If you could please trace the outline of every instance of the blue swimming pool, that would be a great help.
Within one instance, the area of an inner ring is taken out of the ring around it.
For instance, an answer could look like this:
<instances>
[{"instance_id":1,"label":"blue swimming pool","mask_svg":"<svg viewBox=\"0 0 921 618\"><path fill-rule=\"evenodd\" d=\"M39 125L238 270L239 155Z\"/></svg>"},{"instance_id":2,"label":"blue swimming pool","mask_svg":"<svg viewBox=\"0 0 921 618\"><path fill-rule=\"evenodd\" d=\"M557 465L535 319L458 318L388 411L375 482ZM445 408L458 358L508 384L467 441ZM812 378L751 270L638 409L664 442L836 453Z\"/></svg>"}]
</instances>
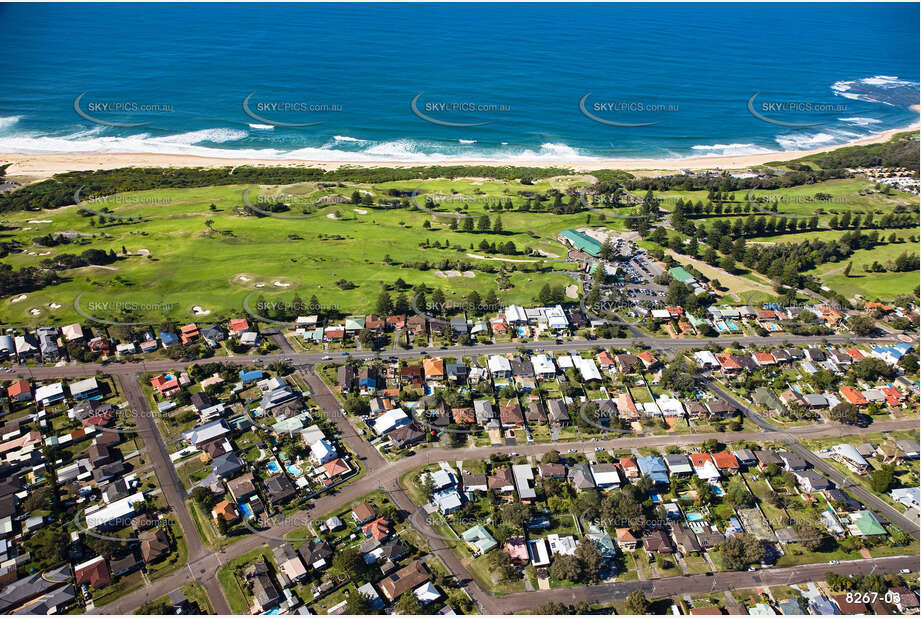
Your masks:
<instances>
[{"instance_id":1,"label":"blue swimming pool","mask_svg":"<svg viewBox=\"0 0 921 618\"><path fill-rule=\"evenodd\" d=\"M278 606L277 606L267 611L262 613L262 615L279 615L281 610Z\"/></svg>"},{"instance_id":2,"label":"blue swimming pool","mask_svg":"<svg viewBox=\"0 0 921 618\"><path fill-rule=\"evenodd\" d=\"M302 471L299 467L294 464L289 464L285 467L289 474L296 477L301 475Z\"/></svg>"},{"instance_id":3,"label":"blue swimming pool","mask_svg":"<svg viewBox=\"0 0 921 618\"><path fill-rule=\"evenodd\" d=\"M267 469L271 472L276 474L281 472L281 468L278 463L274 460L270 460L266 465Z\"/></svg>"},{"instance_id":4,"label":"blue swimming pool","mask_svg":"<svg viewBox=\"0 0 921 618\"><path fill-rule=\"evenodd\" d=\"M254 518L254 514L249 504L244 503L239 506L241 511L248 520Z\"/></svg>"},{"instance_id":5,"label":"blue swimming pool","mask_svg":"<svg viewBox=\"0 0 921 618\"><path fill-rule=\"evenodd\" d=\"M693 512L687 512L686 517L687 521L691 522L695 521L699 521L703 519L703 515L701 513Z\"/></svg>"},{"instance_id":6,"label":"blue swimming pool","mask_svg":"<svg viewBox=\"0 0 921 618\"><path fill-rule=\"evenodd\" d=\"M722 496L726 494L720 485L712 484L711 487L713 492L715 496L721 497Z\"/></svg>"}]
</instances>

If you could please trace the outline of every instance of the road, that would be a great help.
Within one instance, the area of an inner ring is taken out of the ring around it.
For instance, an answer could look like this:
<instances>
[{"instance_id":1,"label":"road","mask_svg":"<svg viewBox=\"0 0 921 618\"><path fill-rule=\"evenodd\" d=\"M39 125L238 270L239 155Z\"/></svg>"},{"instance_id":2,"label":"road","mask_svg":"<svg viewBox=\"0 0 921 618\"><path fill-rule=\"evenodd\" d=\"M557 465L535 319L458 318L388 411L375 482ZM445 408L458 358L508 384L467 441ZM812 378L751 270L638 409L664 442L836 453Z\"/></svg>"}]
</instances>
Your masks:
<instances>
[{"instance_id":1,"label":"road","mask_svg":"<svg viewBox=\"0 0 921 618\"><path fill-rule=\"evenodd\" d=\"M194 563L207 556L210 552L203 544L186 502L186 492L175 467L170 459L169 454L136 376L132 377L119 375L117 379L133 414L151 460L151 463L166 502L177 517L188 549L190 563ZM229 614L230 610L216 578L216 571L212 571L208 576L199 578L193 577L205 587L213 607L218 614Z\"/></svg>"},{"instance_id":2,"label":"road","mask_svg":"<svg viewBox=\"0 0 921 618\"><path fill-rule=\"evenodd\" d=\"M848 490L858 499L874 511L899 527L915 538L921 538L921 531L917 520L906 517L875 494L854 482L846 475L819 457L814 452L789 438L792 432L778 429L736 397L732 393L708 380L708 387L718 396L741 409L745 415L769 433L780 436L790 450L801 456L817 470L833 481L837 486ZM879 424L873 423L873 432L884 431ZM867 429L856 427L858 433L866 433ZM913 428L917 428L917 421L912 420Z\"/></svg>"},{"instance_id":3,"label":"road","mask_svg":"<svg viewBox=\"0 0 921 618\"><path fill-rule=\"evenodd\" d=\"M665 352L712 345L728 347L737 344L742 346L763 345L818 345L824 343L854 344L865 343L883 343L899 341L894 337L856 337L841 335L822 337L807 337L781 334L764 337L730 337L667 339L648 337L567 341L559 345L549 341L487 344L463 346L413 348L409 350L389 350L374 352L351 351L348 356L354 358L395 357L400 359L417 358L424 354L435 355L470 356L516 352L520 349L534 350L538 348L553 351L575 351L603 347L625 348L633 345L640 344ZM265 365L290 358L294 365L314 365L322 362L328 352L304 353L279 352L274 354L207 358L189 361L167 360L86 364L74 364L50 367L13 367L16 376L38 379L48 379L94 375L97 371L111 375L135 376L140 373L149 373L173 371L204 362L218 362L235 365L246 366L259 362ZM334 356L331 362L348 358L342 354Z\"/></svg>"}]
</instances>

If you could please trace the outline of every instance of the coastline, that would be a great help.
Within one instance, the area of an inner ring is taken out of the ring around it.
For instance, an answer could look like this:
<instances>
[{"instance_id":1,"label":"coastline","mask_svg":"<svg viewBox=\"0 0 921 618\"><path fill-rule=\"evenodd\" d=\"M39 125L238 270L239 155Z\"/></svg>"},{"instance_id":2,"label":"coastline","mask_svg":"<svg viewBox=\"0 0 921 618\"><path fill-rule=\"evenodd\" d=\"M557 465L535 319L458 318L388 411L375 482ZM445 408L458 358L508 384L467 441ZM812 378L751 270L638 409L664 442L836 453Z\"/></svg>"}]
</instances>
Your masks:
<instances>
[{"instance_id":1,"label":"coastline","mask_svg":"<svg viewBox=\"0 0 921 618\"><path fill-rule=\"evenodd\" d=\"M373 161L328 161L289 159L262 159L145 153L64 153L42 154L0 153L0 165L11 163L6 173L7 177L34 180L45 179L59 172L112 169L127 167L201 167L205 168L246 166L269 167L308 167L332 170L342 167L382 167L399 168L438 165L452 166L460 165L533 167L566 167L581 172L603 169L615 169L653 175L687 169L740 169L822 153L845 147L886 142L895 134L918 129L918 122L906 127L888 130L845 143L807 150L731 156L723 155L663 159L641 158L602 158L582 160L510 160L494 159L436 160L429 162L387 160Z\"/></svg>"}]
</instances>

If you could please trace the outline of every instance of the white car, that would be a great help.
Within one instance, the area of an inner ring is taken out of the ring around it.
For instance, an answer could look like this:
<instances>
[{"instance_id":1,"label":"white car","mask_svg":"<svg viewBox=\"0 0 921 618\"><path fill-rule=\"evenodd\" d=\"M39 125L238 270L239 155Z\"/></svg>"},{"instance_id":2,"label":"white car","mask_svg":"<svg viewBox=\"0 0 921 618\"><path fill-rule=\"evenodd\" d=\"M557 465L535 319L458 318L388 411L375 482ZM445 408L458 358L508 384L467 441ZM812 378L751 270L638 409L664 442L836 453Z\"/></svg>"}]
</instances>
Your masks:
<instances>
[{"instance_id":1,"label":"white car","mask_svg":"<svg viewBox=\"0 0 921 618\"><path fill-rule=\"evenodd\" d=\"M332 358L332 357L328 355L324 355L321 360L331 360Z\"/></svg>"},{"instance_id":2,"label":"white car","mask_svg":"<svg viewBox=\"0 0 921 618\"><path fill-rule=\"evenodd\" d=\"M899 574L908 574L911 572L910 569L904 568L906 569L903 569L899 570Z\"/></svg>"},{"instance_id":3,"label":"white car","mask_svg":"<svg viewBox=\"0 0 921 618\"><path fill-rule=\"evenodd\" d=\"M839 561L837 560L832 560L827 563L830 565L835 565L839 564Z\"/></svg>"}]
</instances>

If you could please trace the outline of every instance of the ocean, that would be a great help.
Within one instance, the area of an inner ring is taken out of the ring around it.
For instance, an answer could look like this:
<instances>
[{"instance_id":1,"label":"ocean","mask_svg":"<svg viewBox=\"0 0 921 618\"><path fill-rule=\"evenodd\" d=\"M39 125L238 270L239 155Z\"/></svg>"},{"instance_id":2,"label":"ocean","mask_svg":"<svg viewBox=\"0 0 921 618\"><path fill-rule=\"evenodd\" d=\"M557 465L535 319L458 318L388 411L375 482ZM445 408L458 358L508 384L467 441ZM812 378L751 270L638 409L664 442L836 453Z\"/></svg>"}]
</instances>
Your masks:
<instances>
[{"instance_id":1,"label":"ocean","mask_svg":"<svg viewBox=\"0 0 921 618\"><path fill-rule=\"evenodd\" d=\"M802 150L841 143L918 121L910 106L919 104L919 4L876 4L116 4L2 4L0 11L5 27L0 95L0 152L47 153L157 153L337 161L572 160L753 154Z\"/></svg>"}]
</instances>

